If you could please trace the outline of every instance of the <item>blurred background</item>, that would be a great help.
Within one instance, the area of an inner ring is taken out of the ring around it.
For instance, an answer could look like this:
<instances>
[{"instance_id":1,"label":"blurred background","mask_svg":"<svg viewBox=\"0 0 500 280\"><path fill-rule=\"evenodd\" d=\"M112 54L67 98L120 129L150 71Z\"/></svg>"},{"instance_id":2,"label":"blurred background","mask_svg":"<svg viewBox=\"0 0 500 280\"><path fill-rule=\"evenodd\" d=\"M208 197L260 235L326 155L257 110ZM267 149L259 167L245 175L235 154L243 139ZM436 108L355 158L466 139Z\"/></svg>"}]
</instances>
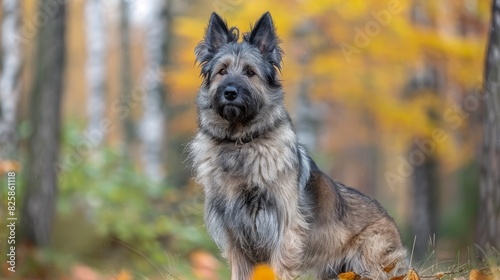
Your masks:
<instances>
[{"instance_id":1,"label":"blurred background","mask_svg":"<svg viewBox=\"0 0 500 280\"><path fill-rule=\"evenodd\" d=\"M492 0L319 0L315 1L213 0L42 0L32 1L0 0L1 47L0 66L0 167L1 181L0 218L1 276L21 279L228 279L228 269L205 230L202 219L203 199L201 187L194 184L185 149L196 130L195 96L201 81L193 50L202 37L211 12L217 12L244 33L266 10L271 12L285 52L282 74L286 103L300 139L308 148L320 167L331 177L378 199L395 219L412 254L414 267L433 269L441 264L448 266L484 261L485 255L498 254L491 246L500 246L500 181L493 183L489 192L480 192L481 173L498 172L498 167L482 168L481 157L489 142L483 140L484 115L491 100L484 90L484 73ZM16 217L16 273L9 272L7 239L12 233L6 226L9 217ZM8 194L8 171L15 171L15 195ZM9 209L8 199L15 196L15 209Z\"/></svg>"}]
</instances>

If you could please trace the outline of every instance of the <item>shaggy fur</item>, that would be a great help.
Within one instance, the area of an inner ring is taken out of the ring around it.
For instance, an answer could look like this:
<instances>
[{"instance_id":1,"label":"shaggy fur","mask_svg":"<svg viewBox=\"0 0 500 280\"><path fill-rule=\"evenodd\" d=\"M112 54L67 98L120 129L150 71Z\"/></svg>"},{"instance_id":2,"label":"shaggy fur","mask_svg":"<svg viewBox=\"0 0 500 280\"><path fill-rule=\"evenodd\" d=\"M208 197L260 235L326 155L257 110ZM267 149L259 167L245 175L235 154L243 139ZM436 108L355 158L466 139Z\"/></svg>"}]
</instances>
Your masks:
<instances>
[{"instance_id":1,"label":"shaggy fur","mask_svg":"<svg viewBox=\"0 0 500 280\"><path fill-rule=\"evenodd\" d=\"M214 12L210 19L204 39L195 50L203 81L197 99L199 131L189 147L197 181L203 186L205 194L205 221L208 231L231 265L233 280L249 279L255 264L268 263L281 279L293 279L305 272L313 273L319 279L333 279L341 272L350 271L372 279L383 279L404 274L407 267L406 251L402 245L400 235L392 219L378 202L353 189L332 180L321 172L299 143L289 116L284 106L282 87L278 76L282 55L270 13L263 15L249 33L244 35L242 42L238 42L239 34L236 28L228 28L226 23ZM393 266L389 273L382 271Z\"/></svg>"}]
</instances>

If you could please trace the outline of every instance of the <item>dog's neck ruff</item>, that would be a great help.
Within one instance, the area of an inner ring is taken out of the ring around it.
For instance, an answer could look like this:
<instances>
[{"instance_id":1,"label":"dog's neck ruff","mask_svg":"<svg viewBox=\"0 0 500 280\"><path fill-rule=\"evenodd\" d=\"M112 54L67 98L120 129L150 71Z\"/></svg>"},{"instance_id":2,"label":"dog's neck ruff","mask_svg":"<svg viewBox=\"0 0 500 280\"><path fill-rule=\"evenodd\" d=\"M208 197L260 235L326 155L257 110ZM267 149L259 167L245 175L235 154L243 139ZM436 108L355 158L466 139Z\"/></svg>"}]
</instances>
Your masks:
<instances>
[{"instance_id":1,"label":"dog's neck ruff","mask_svg":"<svg viewBox=\"0 0 500 280\"><path fill-rule=\"evenodd\" d=\"M241 144L242 145L246 144L252 141L260 136L260 134L256 134L255 136L253 135L249 136L251 137L246 137L234 140L227 137L221 141L223 141L233 143L235 143L235 145Z\"/></svg>"},{"instance_id":2,"label":"dog's neck ruff","mask_svg":"<svg viewBox=\"0 0 500 280\"><path fill-rule=\"evenodd\" d=\"M261 136L262 134L263 133L258 133L256 132L248 136L234 139L228 136L224 137L225 138L218 137L206 129L202 129L202 132L207 135L214 140L222 142L235 143L235 145L241 144L242 145L246 144Z\"/></svg>"}]
</instances>

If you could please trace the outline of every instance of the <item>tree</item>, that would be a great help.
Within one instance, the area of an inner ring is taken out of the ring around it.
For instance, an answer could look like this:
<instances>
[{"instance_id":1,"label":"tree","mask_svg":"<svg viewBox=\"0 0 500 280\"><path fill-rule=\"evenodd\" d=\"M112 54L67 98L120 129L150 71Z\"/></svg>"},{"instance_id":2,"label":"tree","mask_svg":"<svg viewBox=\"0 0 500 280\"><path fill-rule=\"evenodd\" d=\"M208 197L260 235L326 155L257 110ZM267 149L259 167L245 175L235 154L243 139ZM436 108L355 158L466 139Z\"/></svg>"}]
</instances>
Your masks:
<instances>
[{"instance_id":1,"label":"tree","mask_svg":"<svg viewBox=\"0 0 500 280\"><path fill-rule=\"evenodd\" d=\"M477 230L477 237L478 245L488 250L492 248L500 249L500 0L494 0L492 4L491 20L491 24L488 47L486 57L484 78L485 80L485 109L483 123L483 140L482 157L480 163L481 168L480 177L480 201L479 218Z\"/></svg>"},{"instance_id":2,"label":"tree","mask_svg":"<svg viewBox=\"0 0 500 280\"><path fill-rule=\"evenodd\" d=\"M428 249L429 239L433 237L436 232L437 224L437 213L436 209L438 189L439 185L438 180L438 162L434 151L430 150L422 151L421 146L428 146L428 139L419 137L415 137L414 142L411 144L408 159L412 162L414 173L411 179L413 204L412 205L411 228L416 238L413 252L415 260L423 260ZM439 92L437 80L435 67L427 65L422 69L418 70L412 78L408 89L413 98L429 89L433 93ZM428 118L436 124L436 113L434 108L428 108Z\"/></svg>"},{"instance_id":3,"label":"tree","mask_svg":"<svg viewBox=\"0 0 500 280\"><path fill-rule=\"evenodd\" d=\"M415 237L415 241L413 255L416 260L424 260L429 248L429 240L433 238L436 232L437 226L437 213L436 209L438 189L439 185L438 180L439 175L438 170L438 161L436 157L435 152L429 149L423 152L418 143L425 143L429 141L424 137L415 137L413 142L410 147L410 151L408 157L412 162L414 173L411 179L412 195L413 200L411 218L411 230ZM405 97L415 98L422 94L429 92L436 94L440 92L442 87L439 82L439 70L424 56L423 61L415 63L423 65L415 70L406 89ZM427 12L419 6L419 2L414 2L412 7L411 18L412 22L416 25L424 26L429 24ZM426 108L427 119L431 121L432 125L436 124L438 114L433 106Z\"/></svg>"},{"instance_id":4,"label":"tree","mask_svg":"<svg viewBox=\"0 0 500 280\"><path fill-rule=\"evenodd\" d=\"M28 143L28 154L26 172L26 184L21 221L21 238L31 244L42 246L47 246L50 241L50 235L57 191L57 162L60 139L60 114L63 85L63 78L65 59L65 5L51 0L40 0L38 6L39 16L44 18L44 24L40 24L37 36L36 57L34 79L34 87L31 94L30 118L33 130Z\"/></svg>"},{"instance_id":5,"label":"tree","mask_svg":"<svg viewBox=\"0 0 500 280\"><path fill-rule=\"evenodd\" d=\"M100 136L93 145L99 145L102 141L104 137L100 127L101 122L104 117L105 109L105 90L106 56L106 41L105 20L103 12L103 4L101 0L87 0L85 9L86 27L87 60L86 73L88 92L87 113L89 118L87 129L89 133L100 135Z\"/></svg>"},{"instance_id":6,"label":"tree","mask_svg":"<svg viewBox=\"0 0 500 280\"><path fill-rule=\"evenodd\" d=\"M121 64L120 66L121 88L121 98L127 105L130 104L132 85L132 77L131 73L132 69L132 65L130 51L130 26L129 22L130 12L130 5L129 0L120 0L120 33L121 45L120 60ZM127 159L130 158L130 147L134 139L134 124L129 111L123 118L122 123L124 138L123 153Z\"/></svg>"},{"instance_id":7,"label":"tree","mask_svg":"<svg viewBox=\"0 0 500 280\"><path fill-rule=\"evenodd\" d=\"M154 181L160 181L164 176L164 155L163 151L165 135L165 127L166 121L164 87L159 74L166 62L166 52L169 35L167 31L168 17L167 1L163 0L154 0L146 2L150 5L149 10L151 14L147 24L145 55L147 64L143 83L146 89L145 97L143 101L143 116L140 129L143 150L142 154L145 171L148 177ZM152 78L150 73L154 73Z\"/></svg>"},{"instance_id":8,"label":"tree","mask_svg":"<svg viewBox=\"0 0 500 280\"><path fill-rule=\"evenodd\" d=\"M13 0L6 0L2 2L3 13L2 32L2 36L1 40L2 44L2 71L0 77L0 159L8 159L13 157L15 153L16 147L15 130L17 105L19 97L20 85L19 80L22 62L20 40L18 39L19 33L19 1Z\"/></svg>"},{"instance_id":9,"label":"tree","mask_svg":"<svg viewBox=\"0 0 500 280\"><path fill-rule=\"evenodd\" d=\"M309 75L307 75L307 71L304 71L304 75L297 83L294 96L295 98L294 121L297 135L300 142L311 151L316 151L318 133L321 123L321 117L318 113L319 106L310 100L310 88L313 83ZM315 25L309 21L305 21L304 23L298 26L294 32L293 43L298 46L298 63L300 67L305 69L311 62L311 55L314 50L308 45L301 43L305 41L307 35L312 33L317 29Z\"/></svg>"}]
</instances>

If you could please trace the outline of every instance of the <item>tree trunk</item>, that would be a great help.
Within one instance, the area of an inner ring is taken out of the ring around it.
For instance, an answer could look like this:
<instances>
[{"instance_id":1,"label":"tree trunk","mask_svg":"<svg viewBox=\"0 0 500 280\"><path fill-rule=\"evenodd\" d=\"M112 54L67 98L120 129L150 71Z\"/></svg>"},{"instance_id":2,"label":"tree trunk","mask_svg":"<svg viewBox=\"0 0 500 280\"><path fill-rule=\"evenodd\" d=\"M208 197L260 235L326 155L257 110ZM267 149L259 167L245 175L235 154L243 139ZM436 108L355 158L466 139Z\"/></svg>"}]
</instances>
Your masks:
<instances>
[{"instance_id":1,"label":"tree trunk","mask_svg":"<svg viewBox=\"0 0 500 280\"><path fill-rule=\"evenodd\" d=\"M423 260L428 252L430 245L433 245L436 229L437 222L436 219L437 213L436 209L437 201L437 189L438 185L437 178L437 163L434 155L426 156L422 164L416 165L414 167L414 173L412 177L412 194L413 202L411 224L412 232L416 238L413 254L413 258L418 261ZM414 144L411 150L416 151L420 150Z\"/></svg>"},{"instance_id":2,"label":"tree trunk","mask_svg":"<svg viewBox=\"0 0 500 280\"><path fill-rule=\"evenodd\" d=\"M87 129L89 134L98 135L93 144L98 146L102 141L105 133L101 131L100 124L104 117L105 109L105 90L106 56L106 38L105 21L103 8L103 4L101 0L86 0L85 14L87 54L86 77L87 81L88 93L87 111L88 117L88 124Z\"/></svg>"},{"instance_id":3,"label":"tree trunk","mask_svg":"<svg viewBox=\"0 0 500 280\"><path fill-rule=\"evenodd\" d=\"M313 152L317 151L317 144L318 132L320 124L320 120L319 111L317 107L312 103L308 94L308 89L310 88L308 80L299 81L297 97L295 108L296 121L295 122L297 135L300 142L302 144L309 150Z\"/></svg>"},{"instance_id":4,"label":"tree trunk","mask_svg":"<svg viewBox=\"0 0 500 280\"><path fill-rule=\"evenodd\" d=\"M144 77L144 84L147 91L143 104L143 118L141 123L140 134L142 139L143 157L143 163L146 175L152 180L159 182L164 178L164 144L166 119L165 108L165 91L160 74L166 61L166 48L168 40L167 23L168 23L167 4L166 0L152 0L147 2L150 7L150 17L147 25L145 54L147 65ZM154 78L150 77L153 72Z\"/></svg>"},{"instance_id":5,"label":"tree trunk","mask_svg":"<svg viewBox=\"0 0 500 280\"><path fill-rule=\"evenodd\" d=\"M483 142L482 157L480 163L481 167L480 180L480 204L477 232L477 237L478 245L489 252L493 248L500 250L500 0L494 0L492 6L491 25L488 48L485 66L485 108L483 132Z\"/></svg>"},{"instance_id":6,"label":"tree trunk","mask_svg":"<svg viewBox=\"0 0 500 280\"><path fill-rule=\"evenodd\" d=\"M120 69L121 81L121 97L122 103L126 104L128 108L131 101L132 84L133 84L131 72L132 66L130 48L130 26L129 22L130 10L130 5L129 0L120 0L120 22L121 50L121 65ZM130 111L122 117L122 123L124 143L122 151L125 158L129 159L132 142L134 141L134 125L131 112Z\"/></svg>"},{"instance_id":7,"label":"tree trunk","mask_svg":"<svg viewBox=\"0 0 500 280\"><path fill-rule=\"evenodd\" d=\"M22 63L22 48L20 44L20 40L15 39L20 36L19 31L19 1L15 0L3 0L2 5L2 30L1 32L2 52L3 57L0 61L2 61L2 71L0 77L0 160L12 159L15 157L16 145L15 129L16 121L16 111L19 97L20 87L19 79Z\"/></svg>"},{"instance_id":8,"label":"tree trunk","mask_svg":"<svg viewBox=\"0 0 500 280\"><path fill-rule=\"evenodd\" d=\"M411 195L413 202L411 214L410 224L415 240L413 255L413 259L417 261L423 261L430 248L434 245L437 226L437 210L439 189L438 172L439 163L435 151L436 147L429 139L420 137L415 137L411 146L408 158L414 169L414 172L411 178ZM411 98L422 92L429 91L438 94L444 86L444 81L439 78L443 76L439 69L435 60L422 53L422 61L417 65L406 91L406 98ZM430 17L420 1L413 1L410 15L412 22L416 25L430 27ZM427 109L427 117L432 123L434 127L438 127L438 112L432 107ZM441 31L445 32L444 27L440 25L437 28Z\"/></svg>"},{"instance_id":9,"label":"tree trunk","mask_svg":"<svg viewBox=\"0 0 500 280\"><path fill-rule=\"evenodd\" d=\"M49 245L57 191L57 171L56 164L58 155L60 136L60 115L65 55L65 5L51 0L39 0L39 15L44 18L46 24L40 26L38 30L34 87L31 97L30 117L33 131L28 144L28 155L26 173L26 186L21 221L21 238L31 244L45 246Z\"/></svg>"}]
</instances>

